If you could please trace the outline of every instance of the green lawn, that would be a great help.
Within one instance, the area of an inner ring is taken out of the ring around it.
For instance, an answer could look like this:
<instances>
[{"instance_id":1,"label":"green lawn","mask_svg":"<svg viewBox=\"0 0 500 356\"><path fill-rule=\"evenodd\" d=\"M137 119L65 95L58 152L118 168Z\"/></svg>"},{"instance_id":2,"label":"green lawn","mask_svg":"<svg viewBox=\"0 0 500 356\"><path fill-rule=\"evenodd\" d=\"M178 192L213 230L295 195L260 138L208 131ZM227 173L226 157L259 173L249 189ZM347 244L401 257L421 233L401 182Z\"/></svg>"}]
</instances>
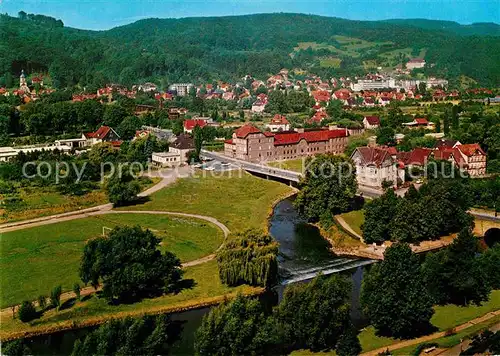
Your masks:
<instances>
[{"instance_id":1,"label":"green lawn","mask_svg":"<svg viewBox=\"0 0 500 356\"><path fill-rule=\"evenodd\" d=\"M273 167L279 168L281 169L293 171L301 173L304 171L306 158L304 157L305 158L301 158L295 159L282 161L268 162L267 165Z\"/></svg>"},{"instance_id":2,"label":"green lawn","mask_svg":"<svg viewBox=\"0 0 500 356\"><path fill-rule=\"evenodd\" d=\"M489 301L480 306L459 307L454 305L438 306L435 307L435 313L430 322L440 330L438 331L445 331L457 326L465 323L470 320L477 318L490 312L500 309L500 290L496 290L491 293ZM396 339L376 336L374 328L370 326L362 331L359 336L363 351L365 352L390 345L399 341ZM465 329L462 333L466 334L472 331L469 329ZM448 337L443 339L445 339L449 341L451 337ZM452 346L452 343L447 346Z\"/></svg>"},{"instance_id":3,"label":"green lawn","mask_svg":"<svg viewBox=\"0 0 500 356\"><path fill-rule=\"evenodd\" d=\"M63 290L70 290L75 282L79 282L78 269L85 241L102 234L103 227L111 228L118 225L139 225L149 228L162 239L162 249L167 249L175 254L183 261L190 261L213 253L223 241L223 232L215 226L202 220L158 215L136 214L108 214L74 220L5 233L0 236L0 248L2 255L0 262L0 270L2 271L0 308L27 300L32 300L43 294L48 294L52 288L59 284L63 285Z\"/></svg>"},{"instance_id":4,"label":"green lawn","mask_svg":"<svg viewBox=\"0 0 500 356\"><path fill-rule=\"evenodd\" d=\"M183 279L191 282L192 286L181 290L178 294L171 294L156 298L143 300L133 304L111 305L94 295L86 301L78 302L73 307L56 312L52 310L45 313L43 317L28 324L9 318L2 319L0 339L12 333L17 333L27 331L33 332L51 328L71 327L73 325L84 325L96 324L110 318L124 317L130 315L140 315L146 313L153 314L192 308L193 306L222 301L225 295L233 296L237 293L248 294L258 294L262 289L244 286L233 288L221 284L217 271L217 261L211 261L200 265L186 268Z\"/></svg>"},{"instance_id":5,"label":"green lawn","mask_svg":"<svg viewBox=\"0 0 500 356\"><path fill-rule=\"evenodd\" d=\"M125 208L129 210L158 210L199 214L214 217L224 224L232 231L240 231L250 228L265 228L272 204L280 197L291 192L291 188L284 184L255 177L242 171L231 171L223 174L210 172L198 173L197 177L184 178L150 196L150 201L143 204Z\"/></svg>"},{"instance_id":6,"label":"green lawn","mask_svg":"<svg viewBox=\"0 0 500 356\"><path fill-rule=\"evenodd\" d=\"M364 222L364 211L362 210L356 210L347 213L341 214L340 215L353 230L361 236L363 235L362 233L361 226Z\"/></svg>"}]
</instances>

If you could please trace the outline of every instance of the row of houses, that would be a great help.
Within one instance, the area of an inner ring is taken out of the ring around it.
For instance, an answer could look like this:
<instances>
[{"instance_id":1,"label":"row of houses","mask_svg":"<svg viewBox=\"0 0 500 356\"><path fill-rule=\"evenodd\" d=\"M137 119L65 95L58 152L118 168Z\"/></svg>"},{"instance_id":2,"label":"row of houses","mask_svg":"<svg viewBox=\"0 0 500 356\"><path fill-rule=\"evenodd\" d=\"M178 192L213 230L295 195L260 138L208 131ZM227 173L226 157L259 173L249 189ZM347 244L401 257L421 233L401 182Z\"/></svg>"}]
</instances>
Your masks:
<instances>
[{"instance_id":1,"label":"row of houses","mask_svg":"<svg viewBox=\"0 0 500 356\"><path fill-rule=\"evenodd\" d=\"M433 149L425 148L416 148L409 152L398 152L395 147L359 147L352 153L351 158L355 164L358 184L365 186L377 188L381 188L385 181L392 182L394 187L405 182L405 169L410 169L417 168L420 172L424 169L430 160L442 161L443 160L451 162L453 165L466 172L472 177L478 177L486 174L487 162L487 158L486 154L477 143L473 144L462 144L458 141L442 139L436 145Z\"/></svg>"}]
</instances>

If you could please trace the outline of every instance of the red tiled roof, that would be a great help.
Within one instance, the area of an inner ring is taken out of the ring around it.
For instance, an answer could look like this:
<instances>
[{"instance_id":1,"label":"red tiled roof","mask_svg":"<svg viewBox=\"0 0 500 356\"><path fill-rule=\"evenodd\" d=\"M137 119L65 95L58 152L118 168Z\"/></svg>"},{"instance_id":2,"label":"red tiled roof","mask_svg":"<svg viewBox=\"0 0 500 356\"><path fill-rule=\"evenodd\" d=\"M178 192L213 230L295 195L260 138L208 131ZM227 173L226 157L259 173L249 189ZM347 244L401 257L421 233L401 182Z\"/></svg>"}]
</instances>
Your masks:
<instances>
[{"instance_id":1,"label":"red tiled roof","mask_svg":"<svg viewBox=\"0 0 500 356\"><path fill-rule=\"evenodd\" d=\"M101 126L97 131L85 134L86 137L88 138L92 138L103 139L108 135L111 130L112 129L108 126Z\"/></svg>"},{"instance_id":2,"label":"red tiled roof","mask_svg":"<svg viewBox=\"0 0 500 356\"><path fill-rule=\"evenodd\" d=\"M289 124L289 123L285 116L284 116L277 114L276 114L271 121L271 124Z\"/></svg>"},{"instance_id":3,"label":"red tiled roof","mask_svg":"<svg viewBox=\"0 0 500 356\"><path fill-rule=\"evenodd\" d=\"M427 119L425 118L415 118L414 121L418 124L427 125L429 123Z\"/></svg>"},{"instance_id":4,"label":"red tiled roof","mask_svg":"<svg viewBox=\"0 0 500 356\"><path fill-rule=\"evenodd\" d=\"M363 158L365 165L374 165L379 168L385 160L386 160L388 156L392 159L389 152L386 149L374 147L358 147L356 150L360 153Z\"/></svg>"},{"instance_id":5,"label":"red tiled roof","mask_svg":"<svg viewBox=\"0 0 500 356\"><path fill-rule=\"evenodd\" d=\"M365 118L371 126L372 125L380 125L380 118L377 116L365 116Z\"/></svg>"},{"instance_id":6,"label":"red tiled roof","mask_svg":"<svg viewBox=\"0 0 500 356\"><path fill-rule=\"evenodd\" d=\"M241 138L246 138L249 134L253 134L262 133L258 128L250 124L247 124L235 130L236 137Z\"/></svg>"},{"instance_id":7,"label":"red tiled roof","mask_svg":"<svg viewBox=\"0 0 500 356\"><path fill-rule=\"evenodd\" d=\"M290 144L296 144L303 139L307 141L308 143L315 142L327 141L331 139L343 137L347 137L347 132L343 129L339 129L337 130L322 130L306 131L302 133L294 132L278 133L274 134L274 145L276 146Z\"/></svg>"},{"instance_id":8,"label":"red tiled roof","mask_svg":"<svg viewBox=\"0 0 500 356\"><path fill-rule=\"evenodd\" d=\"M233 140L232 139L228 139L224 141L224 143L229 144L233 144Z\"/></svg>"},{"instance_id":9,"label":"red tiled roof","mask_svg":"<svg viewBox=\"0 0 500 356\"><path fill-rule=\"evenodd\" d=\"M468 157L476 155L478 153L482 155L485 155L485 153L482 149L479 144L475 143L476 144L468 144L460 145L455 148Z\"/></svg>"},{"instance_id":10,"label":"red tiled roof","mask_svg":"<svg viewBox=\"0 0 500 356\"><path fill-rule=\"evenodd\" d=\"M342 100L346 100L350 97L350 93L349 90L345 89L340 89L336 91L335 90L334 94L336 98Z\"/></svg>"},{"instance_id":11,"label":"red tiled roof","mask_svg":"<svg viewBox=\"0 0 500 356\"><path fill-rule=\"evenodd\" d=\"M207 125L207 123L205 120L197 119L188 119L184 121L184 127L185 129L190 131L194 129L197 126L201 127L201 128Z\"/></svg>"},{"instance_id":12,"label":"red tiled roof","mask_svg":"<svg viewBox=\"0 0 500 356\"><path fill-rule=\"evenodd\" d=\"M330 93L327 91L317 90L319 91L314 91L313 90L312 95L317 102L328 102L330 99Z\"/></svg>"},{"instance_id":13,"label":"red tiled roof","mask_svg":"<svg viewBox=\"0 0 500 356\"><path fill-rule=\"evenodd\" d=\"M429 157L432 151L430 149L424 148L416 148L410 152L399 152L397 155L398 160L400 160L406 165L420 165L422 166L426 164Z\"/></svg>"}]
</instances>

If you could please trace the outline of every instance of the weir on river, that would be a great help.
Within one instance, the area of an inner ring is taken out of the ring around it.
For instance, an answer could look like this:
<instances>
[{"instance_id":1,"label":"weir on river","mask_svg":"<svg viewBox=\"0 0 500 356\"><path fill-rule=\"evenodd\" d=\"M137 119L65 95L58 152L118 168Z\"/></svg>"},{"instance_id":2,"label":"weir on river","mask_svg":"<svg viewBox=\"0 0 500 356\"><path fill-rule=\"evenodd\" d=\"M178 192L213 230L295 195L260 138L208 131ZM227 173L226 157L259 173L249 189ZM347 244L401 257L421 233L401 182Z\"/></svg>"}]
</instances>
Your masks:
<instances>
[{"instance_id":1,"label":"weir on river","mask_svg":"<svg viewBox=\"0 0 500 356\"><path fill-rule=\"evenodd\" d=\"M279 268L282 286L314 278L320 272L325 275L341 272L377 262L376 261L367 259L348 258L335 256L330 250L330 245L320 234L319 230L314 226L306 224L299 216L293 206L293 198L289 198L282 201L275 206L273 215L270 221L270 233L280 244Z\"/></svg>"}]
</instances>

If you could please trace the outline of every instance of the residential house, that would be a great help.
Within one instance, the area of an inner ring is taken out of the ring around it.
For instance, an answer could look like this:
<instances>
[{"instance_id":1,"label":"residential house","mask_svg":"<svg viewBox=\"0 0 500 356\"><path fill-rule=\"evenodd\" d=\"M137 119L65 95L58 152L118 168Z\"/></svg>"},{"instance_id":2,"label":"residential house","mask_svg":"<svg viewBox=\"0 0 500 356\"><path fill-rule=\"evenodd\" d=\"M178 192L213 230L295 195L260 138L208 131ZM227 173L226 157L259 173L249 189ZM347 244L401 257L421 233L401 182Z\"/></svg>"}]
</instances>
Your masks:
<instances>
[{"instance_id":1,"label":"residential house","mask_svg":"<svg viewBox=\"0 0 500 356\"><path fill-rule=\"evenodd\" d=\"M413 121L405 123L402 125L411 128L423 128L427 129L432 130L435 128L435 124L433 122L429 122L426 118L415 118Z\"/></svg>"},{"instance_id":2,"label":"residential house","mask_svg":"<svg viewBox=\"0 0 500 356\"><path fill-rule=\"evenodd\" d=\"M380 118L377 116L365 116L363 120L363 125L365 129L376 129L380 127Z\"/></svg>"},{"instance_id":3,"label":"residential house","mask_svg":"<svg viewBox=\"0 0 500 356\"><path fill-rule=\"evenodd\" d=\"M199 118L201 119L188 119L184 120L183 124L185 133L192 133L195 127L198 126L201 128L207 126L208 122L208 120Z\"/></svg>"},{"instance_id":4,"label":"residential house","mask_svg":"<svg viewBox=\"0 0 500 356\"><path fill-rule=\"evenodd\" d=\"M387 149L375 147L357 147L351 156L356 168L356 178L359 185L378 188L382 188L383 182L392 182L393 186L397 187L399 182L400 184L404 183L405 174L404 169Z\"/></svg>"},{"instance_id":5,"label":"residential house","mask_svg":"<svg viewBox=\"0 0 500 356\"><path fill-rule=\"evenodd\" d=\"M424 59L416 58L412 58L414 59L410 59L406 64L406 68L410 70L422 68L424 68L424 67L426 63Z\"/></svg>"},{"instance_id":6,"label":"residential house","mask_svg":"<svg viewBox=\"0 0 500 356\"><path fill-rule=\"evenodd\" d=\"M290 124L286 117L278 114L276 114L272 119L270 123L265 126L270 129L271 132L289 131L290 129Z\"/></svg>"},{"instance_id":7,"label":"residential house","mask_svg":"<svg viewBox=\"0 0 500 356\"><path fill-rule=\"evenodd\" d=\"M119 147L122 142L119 135L117 134L115 130L108 126L101 126L97 131L83 134L83 136L86 140L86 146L92 146L98 143L107 142L112 143L114 147ZM62 142L65 140L59 140Z\"/></svg>"},{"instance_id":8,"label":"residential house","mask_svg":"<svg viewBox=\"0 0 500 356\"><path fill-rule=\"evenodd\" d=\"M193 151L195 147L194 144L194 139L190 136L186 134L180 134L173 143L169 147L168 152L158 152L152 154L152 160L153 164L160 166L177 166L183 164L187 162L189 158L189 152Z\"/></svg>"}]
</instances>

